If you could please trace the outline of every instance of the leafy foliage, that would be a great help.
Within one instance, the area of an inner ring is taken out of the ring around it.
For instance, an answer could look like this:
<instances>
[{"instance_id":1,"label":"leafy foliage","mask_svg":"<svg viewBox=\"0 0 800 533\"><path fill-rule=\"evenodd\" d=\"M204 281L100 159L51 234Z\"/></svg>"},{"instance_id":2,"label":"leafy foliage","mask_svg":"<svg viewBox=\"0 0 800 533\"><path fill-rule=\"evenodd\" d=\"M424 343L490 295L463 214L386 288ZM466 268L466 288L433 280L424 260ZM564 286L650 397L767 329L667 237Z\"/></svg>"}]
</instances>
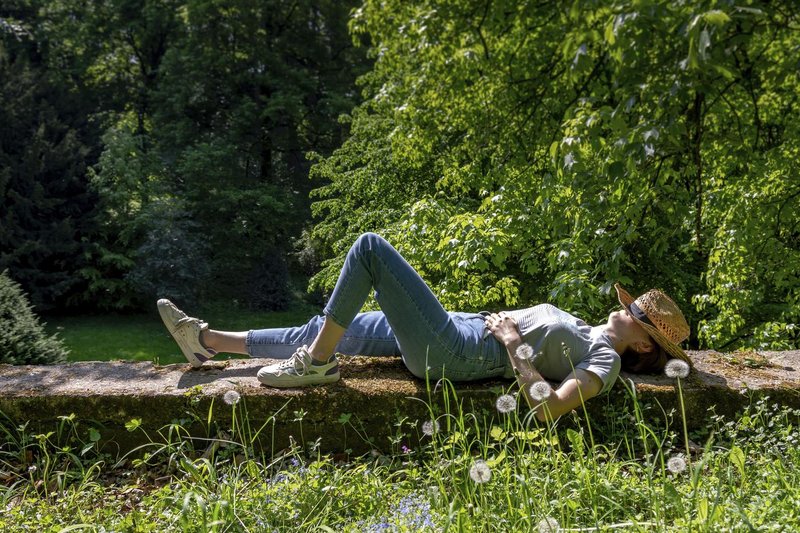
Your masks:
<instances>
[{"instance_id":1,"label":"leafy foliage","mask_svg":"<svg viewBox=\"0 0 800 533\"><path fill-rule=\"evenodd\" d=\"M661 286L684 306L693 329L692 345L728 349L740 346L786 348L799 345L800 190L795 169L798 152L797 10L791 1L607 2L542 3L530 1L418 0L311 1L195 0L9 0L0 7L0 159L0 189L3 193L0 268L9 267L37 305L79 304L124 308L140 306L143 294L157 289L159 268L145 269L140 254L160 252L166 264L185 258L182 274L244 297L253 279L283 279L283 262L263 261L274 254L287 256L297 238L315 289L331 288L354 237L367 230L383 233L407 256L450 308L471 309L522 306L547 300L595 321L607 310L612 283L619 280L634 292ZM181 206L175 217L182 243L203 243L204 259L194 270L185 250L153 239L170 219L155 215L163 205ZM361 96L352 87L359 74Z\"/></svg>"},{"instance_id":2,"label":"leafy foliage","mask_svg":"<svg viewBox=\"0 0 800 533\"><path fill-rule=\"evenodd\" d=\"M11 279L7 270L0 273L0 363L11 364L43 364L63 362L66 358L67 352L57 335L48 336L44 330L33 310L26 295L18 283Z\"/></svg>"},{"instance_id":3,"label":"leafy foliage","mask_svg":"<svg viewBox=\"0 0 800 533\"><path fill-rule=\"evenodd\" d=\"M618 280L635 292L661 286L683 305L694 331L692 344L724 349L736 346L797 346L800 305L798 290L800 187L794 178L798 139L797 14L789 2L750 2L746 8L730 2L580 2L565 4L532 2L366 1L350 23L355 36L369 36L375 69L361 78L366 100L351 115L351 137L333 155L318 162L311 174L332 180L313 193L321 199L312 208L322 220L310 237L340 258L355 235L365 230L383 232L411 260L448 306L468 309L527 305L547 300L597 321L607 309L612 284ZM330 288L339 262L333 257L315 283Z\"/></svg>"},{"instance_id":4,"label":"leafy foliage","mask_svg":"<svg viewBox=\"0 0 800 533\"><path fill-rule=\"evenodd\" d=\"M209 276L210 264L208 258L210 251L208 245L196 231L197 224L190 219L186 210L177 202L156 201L149 205L146 215L148 230L143 242L133 255L135 262L126 277L144 301L151 302L158 298L169 298L187 305L195 305Z\"/></svg>"},{"instance_id":5,"label":"leafy foliage","mask_svg":"<svg viewBox=\"0 0 800 533\"><path fill-rule=\"evenodd\" d=\"M3 112L10 129L2 133L12 139L0 148L27 179L47 193L32 197L40 227L16 231L2 243L15 256L3 262L21 273L24 261L32 263L24 287L40 283L55 305L90 303L94 306L124 309L142 305L142 296L163 285L162 268L153 266L157 261L174 264L187 250L154 240L159 231L177 231L183 237L169 242L204 242L205 260L177 277L194 276L197 286L204 278L223 283L224 289L243 294L255 271L265 274L263 256L273 253L286 254L309 218L307 150L327 155L341 142L342 127L335 119L354 105L353 79L369 65L348 34L346 20L353 2L254 2L250 0L53 0L13 0L0 8L0 33L14 63L3 62ZM159 206L180 204L180 228L164 228ZM36 256L47 254L65 279L34 280L37 268L48 273L55 268ZM57 199L71 205L68 215L51 198L56 180L74 187ZM62 253L55 244L17 233L45 232L69 250ZM9 213L10 227L27 224L26 218ZM266 275L285 280L285 266L274 264L277 270ZM22 196L34 189L12 183L11 191ZM142 253L162 253L145 268ZM17 48L26 50L27 63L15 60ZM38 69L26 75L28 62ZM48 244L41 253L31 248ZM42 141L30 142L34 132ZM186 256L184 265L196 264Z\"/></svg>"},{"instance_id":6,"label":"leafy foliage","mask_svg":"<svg viewBox=\"0 0 800 533\"><path fill-rule=\"evenodd\" d=\"M32 301L41 309L51 308L61 299L83 288L78 272L84 256L94 198L88 188L85 160L90 152L91 128L84 123L84 103L66 88L54 73L46 69L47 42L37 42L36 28L22 20L2 17L7 14L22 18L33 9L22 2L11 2L0 9L0 112L0 270L8 268L26 289Z\"/></svg>"},{"instance_id":7,"label":"leafy foliage","mask_svg":"<svg viewBox=\"0 0 800 533\"><path fill-rule=\"evenodd\" d=\"M285 262L278 252L268 252L253 271L244 296L245 300L252 309L271 311L280 311L288 309L291 299L291 292L289 284L289 274Z\"/></svg>"}]
</instances>

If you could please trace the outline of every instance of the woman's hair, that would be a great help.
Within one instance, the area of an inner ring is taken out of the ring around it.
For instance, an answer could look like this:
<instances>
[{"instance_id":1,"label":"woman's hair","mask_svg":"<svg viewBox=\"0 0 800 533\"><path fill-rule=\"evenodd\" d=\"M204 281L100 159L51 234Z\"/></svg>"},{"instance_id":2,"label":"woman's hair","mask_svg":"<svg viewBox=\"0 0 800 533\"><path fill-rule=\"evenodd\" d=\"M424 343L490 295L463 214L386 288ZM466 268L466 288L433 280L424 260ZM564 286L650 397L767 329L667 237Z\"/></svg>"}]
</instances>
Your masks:
<instances>
[{"instance_id":1,"label":"woman's hair","mask_svg":"<svg viewBox=\"0 0 800 533\"><path fill-rule=\"evenodd\" d=\"M626 349L621 358L622 370L629 373L644 374L657 374L663 372L665 366L668 360L668 356L662 347L654 341L651 336L650 340L655 349L649 352L639 352L631 348Z\"/></svg>"}]
</instances>

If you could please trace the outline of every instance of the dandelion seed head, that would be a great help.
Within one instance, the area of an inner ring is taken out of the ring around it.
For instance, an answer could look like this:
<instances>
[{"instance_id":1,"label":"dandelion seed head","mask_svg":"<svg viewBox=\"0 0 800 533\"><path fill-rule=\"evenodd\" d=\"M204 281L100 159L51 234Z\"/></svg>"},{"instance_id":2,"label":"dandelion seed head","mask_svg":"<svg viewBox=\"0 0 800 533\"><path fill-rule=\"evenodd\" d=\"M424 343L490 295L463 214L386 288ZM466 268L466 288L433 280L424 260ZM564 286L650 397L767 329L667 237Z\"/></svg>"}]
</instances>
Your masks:
<instances>
[{"instance_id":1,"label":"dandelion seed head","mask_svg":"<svg viewBox=\"0 0 800 533\"><path fill-rule=\"evenodd\" d=\"M475 483L480 484L484 483L490 480L491 476L491 470L484 460L477 460L470 469L469 474L471 478Z\"/></svg>"},{"instance_id":2,"label":"dandelion seed head","mask_svg":"<svg viewBox=\"0 0 800 533\"><path fill-rule=\"evenodd\" d=\"M551 396L552 390L549 384L545 381L539 381L532 384L529 389L530 395L534 401L541 402L546 400Z\"/></svg>"},{"instance_id":3,"label":"dandelion seed head","mask_svg":"<svg viewBox=\"0 0 800 533\"><path fill-rule=\"evenodd\" d=\"M664 371L666 376L670 378L685 378L689 375L690 369L689 365L685 361L678 359L671 359L666 365Z\"/></svg>"},{"instance_id":4,"label":"dandelion seed head","mask_svg":"<svg viewBox=\"0 0 800 533\"><path fill-rule=\"evenodd\" d=\"M515 354L517 358L524 360L530 360L533 356L533 348L528 344L521 344L517 349Z\"/></svg>"},{"instance_id":5,"label":"dandelion seed head","mask_svg":"<svg viewBox=\"0 0 800 533\"><path fill-rule=\"evenodd\" d=\"M571 353L571 348L564 343L561 343L561 346L562 354L565 358L569 358Z\"/></svg>"},{"instance_id":6,"label":"dandelion seed head","mask_svg":"<svg viewBox=\"0 0 800 533\"><path fill-rule=\"evenodd\" d=\"M538 529L539 533L555 533L560 531L558 521L554 518L548 516L540 521L538 525Z\"/></svg>"},{"instance_id":7,"label":"dandelion seed head","mask_svg":"<svg viewBox=\"0 0 800 533\"><path fill-rule=\"evenodd\" d=\"M438 432L440 428L438 421L434 420L427 420L422 424L422 428L423 434L427 436L431 436Z\"/></svg>"},{"instance_id":8,"label":"dandelion seed head","mask_svg":"<svg viewBox=\"0 0 800 533\"><path fill-rule=\"evenodd\" d=\"M671 473L675 474L679 474L683 472L686 468L686 461L681 455L677 455L670 458L667 462L667 468Z\"/></svg>"},{"instance_id":9,"label":"dandelion seed head","mask_svg":"<svg viewBox=\"0 0 800 533\"><path fill-rule=\"evenodd\" d=\"M240 395L237 391L233 390L229 390L223 394L223 401L228 405L232 406L236 404L240 401Z\"/></svg>"},{"instance_id":10,"label":"dandelion seed head","mask_svg":"<svg viewBox=\"0 0 800 533\"><path fill-rule=\"evenodd\" d=\"M516 400L512 395L508 394L504 394L499 397L496 401L496 407L499 412L505 414L515 410L516 408Z\"/></svg>"}]
</instances>

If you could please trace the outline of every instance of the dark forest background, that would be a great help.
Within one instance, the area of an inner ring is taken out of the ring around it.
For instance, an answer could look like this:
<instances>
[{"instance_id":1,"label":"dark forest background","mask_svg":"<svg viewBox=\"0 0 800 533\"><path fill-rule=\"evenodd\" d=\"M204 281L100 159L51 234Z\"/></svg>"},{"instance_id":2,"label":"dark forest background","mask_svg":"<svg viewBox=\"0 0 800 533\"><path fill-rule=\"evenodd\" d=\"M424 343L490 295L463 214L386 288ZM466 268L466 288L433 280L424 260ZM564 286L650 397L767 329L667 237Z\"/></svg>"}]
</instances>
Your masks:
<instances>
[{"instance_id":1,"label":"dark forest background","mask_svg":"<svg viewBox=\"0 0 800 533\"><path fill-rule=\"evenodd\" d=\"M84 0L4 0L0 9L0 266L23 288L39 312L135 311L150 308L157 295L187 304L226 299L254 309L281 310L293 299L292 283L322 294L331 289L348 246L363 230L383 233L415 265L447 306L464 310L518 307L549 301L594 321L612 306L611 285L619 280L633 293L660 286L681 303L693 328L692 345L717 348L797 348L800 337L800 119L800 18L793 2L452 1Z\"/></svg>"}]
</instances>

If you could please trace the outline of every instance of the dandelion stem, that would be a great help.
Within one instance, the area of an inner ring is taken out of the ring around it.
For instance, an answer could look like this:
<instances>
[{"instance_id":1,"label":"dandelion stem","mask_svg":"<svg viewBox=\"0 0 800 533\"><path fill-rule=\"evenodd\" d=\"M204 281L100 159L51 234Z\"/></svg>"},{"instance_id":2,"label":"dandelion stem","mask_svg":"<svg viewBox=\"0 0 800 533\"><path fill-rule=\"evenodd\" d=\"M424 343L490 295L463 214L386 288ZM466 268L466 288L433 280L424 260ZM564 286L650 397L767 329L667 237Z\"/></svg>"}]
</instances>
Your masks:
<instances>
[{"instance_id":1,"label":"dandelion stem","mask_svg":"<svg viewBox=\"0 0 800 533\"><path fill-rule=\"evenodd\" d=\"M681 411L681 415L684 437L685 446L686 450L686 459L689 464L691 464L691 455L689 443L688 430L686 416L685 406L682 391L681 380L678 376L677 381L679 403Z\"/></svg>"}]
</instances>

